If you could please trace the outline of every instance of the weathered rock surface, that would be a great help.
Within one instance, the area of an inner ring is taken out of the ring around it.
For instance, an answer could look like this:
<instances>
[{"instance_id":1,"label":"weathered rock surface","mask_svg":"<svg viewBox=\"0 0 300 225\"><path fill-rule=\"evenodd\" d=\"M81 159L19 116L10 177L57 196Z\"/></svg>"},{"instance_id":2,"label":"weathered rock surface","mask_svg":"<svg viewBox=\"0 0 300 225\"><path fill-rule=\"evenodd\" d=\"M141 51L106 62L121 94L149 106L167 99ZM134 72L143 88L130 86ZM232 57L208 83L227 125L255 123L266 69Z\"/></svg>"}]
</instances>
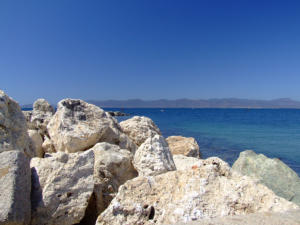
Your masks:
<instances>
[{"instance_id":1,"label":"weathered rock surface","mask_svg":"<svg viewBox=\"0 0 300 225\"><path fill-rule=\"evenodd\" d=\"M289 211L282 213L272 213L268 212L262 213L254 213L245 215L241 215L221 217L192 222L188 223L177 223L174 225L286 225L284 224L291 225L300 225L300 210L291 210L293 211Z\"/></svg>"},{"instance_id":2,"label":"weathered rock surface","mask_svg":"<svg viewBox=\"0 0 300 225\"><path fill-rule=\"evenodd\" d=\"M55 112L54 108L44 99L38 99L34 102L33 107L33 109L31 119L31 123L34 124L34 128L39 130L39 131L42 135L46 135L48 134L47 130L47 126L48 124Z\"/></svg>"},{"instance_id":3,"label":"weathered rock surface","mask_svg":"<svg viewBox=\"0 0 300 225\"><path fill-rule=\"evenodd\" d=\"M135 225L140 224L173 224L177 222L187 222L191 221L231 215L240 215L258 212L282 212L299 208L298 206L284 199L277 196L265 186L258 184L252 179L232 171L228 164L217 158L212 158L202 161L202 166L184 170L173 171L152 177L146 177L140 176L127 182L119 188L119 192L108 207L98 218L97 225L131 224Z\"/></svg>"},{"instance_id":4,"label":"weathered rock surface","mask_svg":"<svg viewBox=\"0 0 300 225\"><path fill-rule=\"evenodd\" d=\"M233 165L233 169L239 172L244 175L250 176L259 179L259 182L265 185L275 192L275 194L288 200L300 205L300 179L296 172L295 172L284 163L278 159L271 159L267 157L262 154L257 154L250 150L241 152L239 157Z\"/></svg>"},{"instance_id":5,"label":"weathered rock surface","mask_svg":"<svg viewBox=\"0 0 300 225\"><path fill-rule=\"evenodd\" d=\"M58 103L57 111L47 126L50 137L55 147L56 151L71 152L76 152L88 149L95 145L98 142L113 142L124 147L129 148L132 143L131 141L119 132L117 122L107 113L95 105L89 104L81 100L65 99Z\"/></svg>"},{"instance_id":6,"label":"weathered rock surface","mask_svg":"<svg viewBox=\"0 0 300 225\"><path fill-rule=\"evenodd\" d=\"M0 153L0 225L24 225L29 224L30 220L31 210L30 200L31 184L31 173L29 163L29 159L20 151L7 151Z\"/></svg>"},{"instance_id":7,"label":"weathered rock surface","mask_svg":"<svg viewBox=\"0 0 300 225\"><path fill-rule=\"evenodd\" d=\"M140 176L152 176L164 173L170 171L176 170L176 167L174 163L172 155L170 152L168 145L162 136L158 135L153 136L149 138L139 147L134 156L133 162L134 166L137 170Z\"/></svg>"},{"instance_id":8,"label":"weathered rock surface","mask_svg":"<svg viewBox=\"0 0 300 225\"><path fill-rule=\"evenodd\" d=\"M34 225L69 225L79 223L85 214L86 209L93 192L94 186L93 172L94 168L94 151L87 151L82 153L76 153L68 154L61 152L49 155L45 158L33 158L30 164L32 172L32 219L31 224Z\"/></svg>"},{"instance_id":9,"label":"weathered rock surface","mask_svg":"<svg viewBox=\"0 0 300 225\"><path fill-rule=\"evenodd\" d=\"M108 111L109 114L114 117L123 116L129 116L130 114L118 111Z\"/></svg>"},{"instance_id":10,"label":"weathered rock surface","mask_svg":"<svg viewBox=\"0 0 300 225\"><path fill-rule=\"evenodd\" d=\"M150 118L142 116L135 116L130 119L121 122L120 125L123 132L128 135L131 140L138 146L145 142L148 138L158 134L161 135L159 128L158 128Z\"/></svg>"},{"instance_id":11,"label":"weathered rock surface","mask_svg":"<svg viewBox=\"0 0 300 225\"><path fill-rule=\"evenodd\" d=\"M132 164L132 154L128 150L122 149L121 150L119 146L107 143L98 143L90 150L93 150L95 155L94 175L95 185L95 189L94 191L96 198L97 209L98 215L105 209L106 209L111 201L118 191L119 186L123 184L128 180L132 179L137 176L137 172L134 168Z\"/></svg>"},{"instance_id":12,"label":"weathered rock surface","mask_svg":"<svg viewBox=\"0 0 300 225\"><path fill-rule=\"evenodd\" d=\"M18 103L9 97L2 91L0 89L0 152L12 150L19 150L25 153L27 156L32 157L34 156L34 151L30 147L30 139L27 132L27 126L25 118Z\"/></svg>"},{"instance_id":13,"label":"weathered rock surface","mask_svg":"<svg viewBox=\"0 0 300 225\"><path fill-rule=\"evenodd\" d=\"M193 166L196 167L200 167L198 166L202 165L203 160L201 160L197 158L193 157L189 157L182 155L178 154L180 155L173 155L173 159L177 170L186 170L192 168Z\"/></svg>"},{"instance_id":14,"label":"weathered rock surface","mask_svg":"<svg viewBox=\"0 0 300 225\"><path fill-rule=\"evenodd\" d=\"M34 149L35 153L36 156L39 157L43 157L44 154L42 146L43 142L42 136L41 136L37 130L28 130L28 134L31 140L31 143L32 147L30 148Z\"/></svg>"},{"instance_id":15,"label":"weathered rock surface","mask_svg":"<svg viewBox=\"0 0 300 225\"><path fill-rule=\"evenodd\" d=\"M198 145L196 141L193 137L171 136L169 136L166 140L169 146L170 150L173 155L181 154L189 157L193 157L200 158L199 146Z\"/></svg>"},{"instance_id":16,"label":"weathered rock surface","mask_svg":"<svg viewBox=\"0 0 300 225\"><path fill-rule=\"evenodd\" d=\"M42 145L42 151L45 153L52 153L56 152L54 145L51 139L46 136L44 136L44 141Z\"/></svg>"}]
</instances>

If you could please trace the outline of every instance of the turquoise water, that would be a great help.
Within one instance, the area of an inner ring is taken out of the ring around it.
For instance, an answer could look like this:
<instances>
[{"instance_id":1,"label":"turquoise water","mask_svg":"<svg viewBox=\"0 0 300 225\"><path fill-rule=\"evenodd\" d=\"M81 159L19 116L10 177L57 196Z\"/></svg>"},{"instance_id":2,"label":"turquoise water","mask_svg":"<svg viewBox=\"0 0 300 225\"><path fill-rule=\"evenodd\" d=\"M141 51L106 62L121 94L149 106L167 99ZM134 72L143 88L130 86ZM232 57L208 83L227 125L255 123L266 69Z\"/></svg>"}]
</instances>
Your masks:
<instances>
[{"instance_id":1,"label":"turquoise water","mask_svg":"<svg viewBox=\"0 0 300 225\"><path fill-rule=\"evenodd\" d=\"M108 109L121 111L135 115L142 115L150 117L158 126L165 137L172 135L192 136L197 140L203 157L217 156L232 164L237 158L240 152L247 149L251 149L258 153L262 153L269 157L281 159L300 175L300 110L294 109L162 109ZM119 120L127 119L131 117L120 117Z\"/></svg>"}]
</instances>

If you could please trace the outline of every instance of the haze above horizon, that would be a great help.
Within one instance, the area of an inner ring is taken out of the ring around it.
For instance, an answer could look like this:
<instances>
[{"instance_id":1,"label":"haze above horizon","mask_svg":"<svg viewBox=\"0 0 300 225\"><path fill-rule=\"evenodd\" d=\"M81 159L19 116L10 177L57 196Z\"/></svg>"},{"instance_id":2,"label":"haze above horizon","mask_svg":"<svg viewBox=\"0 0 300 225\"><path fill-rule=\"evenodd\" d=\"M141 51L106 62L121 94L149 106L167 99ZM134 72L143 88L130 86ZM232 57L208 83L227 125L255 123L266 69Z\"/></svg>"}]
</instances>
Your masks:
<instances>
[{"instance_id":1,"label":"haze above horizon","mask_svg":"<svg viewBox=\"0 0 300 225\"><path fill-rule=\"evenodd\" d=\"M20 1L1 0L0 5L0 63L1 89L22 104L31 103L38 98L42 97L53 103L68 97L73 98L102 100L115 99L121 100L130 99L196 99L229 98L258 99L268 100L288 97L300 101L300 2L292 0L278 1L258 0L227 0L191 0L187 1L171 0L138 0L124 1L120 0L100 1L59 0L45 1L36 0Z\"/></svg>"}]
</instances>

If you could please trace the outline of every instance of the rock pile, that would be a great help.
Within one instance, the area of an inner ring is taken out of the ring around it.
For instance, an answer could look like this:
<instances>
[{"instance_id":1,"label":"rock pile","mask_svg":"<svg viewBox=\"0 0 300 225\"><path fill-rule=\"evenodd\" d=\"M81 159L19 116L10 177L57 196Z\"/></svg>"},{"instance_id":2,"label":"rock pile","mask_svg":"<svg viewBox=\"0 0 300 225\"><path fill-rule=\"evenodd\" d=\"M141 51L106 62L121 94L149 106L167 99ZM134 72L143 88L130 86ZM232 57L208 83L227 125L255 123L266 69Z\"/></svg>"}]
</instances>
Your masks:
<instances>
[{"instance_id":1,"label":"rock pile","mask_svg":"<svg viewBox=\"0 0 300 225\"><path fill-rule=\"evenodd\" d=\"M263 172L255 172L256 177L261 174L261 179L247 177L231 169L227 163L215 157L204 160L199 159L199 147L193 138L169 137L166 141L153 121L149 118L136 116L119 124L109 113L94 105L75 99L63 99L58 103L57 112L45 99L38 99L34 104L33 110L23 114L18 104L0 90L0 224L9 225L73 225L156 224L170 224L193 221L204 222L211 219L234 215L247 215L253 213L283 213L295 209L300 209L297 205L276 195L265 185L270 186ZM290 200L298 198L295 189L289 189L294 194L289 196ZM284 172L279 172L276 179L284 179L278 176ZM274 165L264 158L266 164ZM276 170L275 166L266 168ZM245 165L237 161L236 165ZM244 173L242 168L239 172Z\"/></svg>"}]
</instances>

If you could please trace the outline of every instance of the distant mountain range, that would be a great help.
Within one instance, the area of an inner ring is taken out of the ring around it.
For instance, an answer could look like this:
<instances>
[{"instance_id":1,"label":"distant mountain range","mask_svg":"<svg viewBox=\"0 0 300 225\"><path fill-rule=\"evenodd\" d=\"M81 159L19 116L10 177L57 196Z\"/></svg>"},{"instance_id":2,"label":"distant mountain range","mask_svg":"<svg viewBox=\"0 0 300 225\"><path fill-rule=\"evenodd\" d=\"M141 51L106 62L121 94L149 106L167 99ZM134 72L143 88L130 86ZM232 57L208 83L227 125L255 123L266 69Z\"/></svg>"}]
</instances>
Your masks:
<instances>
[{"instance_id":1,"label":"distant mountain range","mask_svg":"<svg viewBox=\"0 0 300 225\"><path fill-rule=\"evenodd\" d=\"M104 108L300 108L300 102L288 98L284 98L271 100L252 100L248 99L228 98L222 99L211 99L205 100L201 99L197 100L188 99L168 100L164 99L156 100L143 100L139 99L123 100L108 100L104 101L92 100L88 100L88 102Z\"/></svg>"},{"instance_id":2,"label":"distant mountain range","mask_svg":"<svg viewBox=\"0 0 300 225\"><path fill-rule=\"evenodd\" d=\"M222 99L206 99L208 100L201 99L197 100L189 99L165 100L167 99L153 100L143 100L139 99L121 100L106 100L102 101L98 100L87 100L87 102L91 103L103 108L296 108L300 109L300 102L288 98L284 98L271 100L252 100L248 99L228 98ZM32 108L32 104L28 104L26 105L22 105L22 108Z\"/></svg>"}]
</instances>

